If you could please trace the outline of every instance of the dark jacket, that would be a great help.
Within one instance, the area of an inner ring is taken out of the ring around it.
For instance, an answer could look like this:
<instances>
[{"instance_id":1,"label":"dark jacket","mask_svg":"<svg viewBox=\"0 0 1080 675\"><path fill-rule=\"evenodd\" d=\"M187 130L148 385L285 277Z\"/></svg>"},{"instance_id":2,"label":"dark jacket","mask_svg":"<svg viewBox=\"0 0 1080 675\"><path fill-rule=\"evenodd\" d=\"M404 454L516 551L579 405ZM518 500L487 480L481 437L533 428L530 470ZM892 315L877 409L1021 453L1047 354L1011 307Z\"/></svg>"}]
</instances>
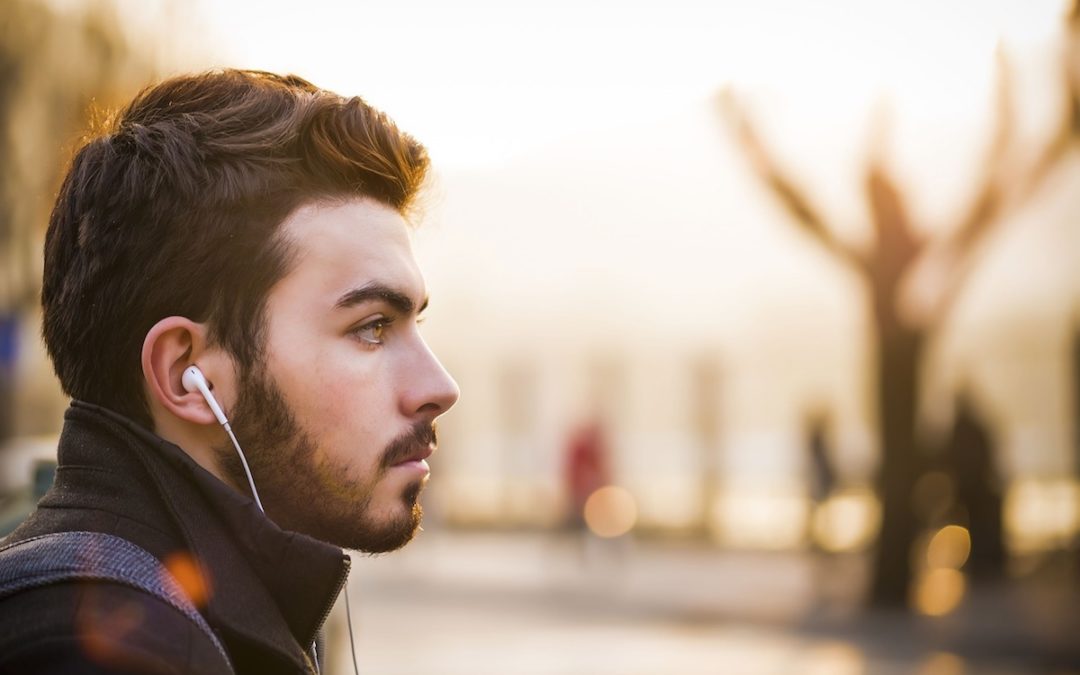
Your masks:
<instances>
[{"instance_id":1,"label":"dark jacket","mask_svg":"<svg viewBox=\"0 0 1080 675\"><path fill-rule=\"evenodd\" d=\"M253 501L217 480L178 448L117 413L76 401L67 412L58 450L59 464L54 484L31 517L4 542L60 531L92 531L117 535L147 550L171 570L225 646L237 674L311 673L310 647L348 574L349 559L340 548L277 527L258 510ZM166 603L117 583L84 581L29 590L0 602L0 673L207 673L220 660L212 643L195 625Z\"/></svg>"}]
</instances>

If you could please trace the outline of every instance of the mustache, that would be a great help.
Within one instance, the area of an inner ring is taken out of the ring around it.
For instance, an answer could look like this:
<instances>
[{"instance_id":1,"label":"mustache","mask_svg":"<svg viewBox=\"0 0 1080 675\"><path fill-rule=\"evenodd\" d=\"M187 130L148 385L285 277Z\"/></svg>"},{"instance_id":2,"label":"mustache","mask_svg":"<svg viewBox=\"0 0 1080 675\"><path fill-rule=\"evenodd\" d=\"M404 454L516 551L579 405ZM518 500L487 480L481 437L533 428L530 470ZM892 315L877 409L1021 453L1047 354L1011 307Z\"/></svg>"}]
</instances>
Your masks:
<instances>
[{"instance_id":1,"label":"mustache","mask_svg":"<svg viewBox=\"0 0 1080 675\"><path fill-rule=\"evenodd\" d=\"M386 469L392 466L410 459L426 451L428 445L437 445L437 431L435 423L425 422L420 422L389 443L384 451L381 461L381 468Z\"/></svg>"}]
</instances>

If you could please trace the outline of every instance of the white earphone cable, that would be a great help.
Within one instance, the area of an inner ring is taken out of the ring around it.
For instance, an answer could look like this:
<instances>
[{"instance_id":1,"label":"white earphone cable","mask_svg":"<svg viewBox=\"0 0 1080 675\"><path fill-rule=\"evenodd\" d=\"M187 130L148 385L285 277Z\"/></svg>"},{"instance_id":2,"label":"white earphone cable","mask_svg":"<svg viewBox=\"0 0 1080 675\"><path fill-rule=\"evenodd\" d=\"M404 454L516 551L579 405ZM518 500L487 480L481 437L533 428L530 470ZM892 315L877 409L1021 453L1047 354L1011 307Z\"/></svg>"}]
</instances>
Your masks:
<instances>
[{"instance_id":1,"label":"white earphone cable","mask_svg":"<svg viewBox=\"0 0 1080 675\"><path fill-rule=\"evenodd\" d=\"M264 509L255 486L246 458L229 424L226 423L222 425L226 431L238 454L247 478L249 486L257 506L261 512L266 513Z\"/></svg>"},{"instance_id":2,"label":"white earphone cable","mask_svg":"<svg viewBox=\"0 0 1080 675\"><path fill-rule=\"evenodd\" d=\"M346 611L348 632L349 634L350 646L355 675L359 675L354 638L353 628L351 621L351 610L349 602L348 586L347 582L342 588L342 592L345 597Z\"/></svg>"},{"instance_id":3,"label":"white earphone cable","mask_svg":"<svg viewBox=\"0 0 1080 675\"><path fill-rule=\"evenodd\" d=\"M226 422L222 425L227 433L239 456L255 502L260 511L265 513L246 458L230 425ZM351 617L351 610L346 583L341 590L345 597L347 623L348 629L351 653L355 675L359 674ZM317 646L313 643L311 648L313 660L316 671L319 672Z\"/></svg>"},{"instance_id":4,"label":"white earphone cable","mask_svg":"<svg viewBox=\"0 0 1080 675\"><path fill-rule=\"evenodd\" d=\"M239 457L255 502L261 513L266 513L258 493L245 455L223 411L213 395L209 384L198 366L193 364L186 368L182 376L181 383L186 392L199 392L202 396L218 421L227 433ZM351 610L346 589L347 583L342 585L341 591L345 593L346 609L351 651L355 674L359 675L356 657L354 638L352 633ZM313 642L310 649L315 672L319 674L318 650L317 645Z\"/></svg>"}]
</instances>

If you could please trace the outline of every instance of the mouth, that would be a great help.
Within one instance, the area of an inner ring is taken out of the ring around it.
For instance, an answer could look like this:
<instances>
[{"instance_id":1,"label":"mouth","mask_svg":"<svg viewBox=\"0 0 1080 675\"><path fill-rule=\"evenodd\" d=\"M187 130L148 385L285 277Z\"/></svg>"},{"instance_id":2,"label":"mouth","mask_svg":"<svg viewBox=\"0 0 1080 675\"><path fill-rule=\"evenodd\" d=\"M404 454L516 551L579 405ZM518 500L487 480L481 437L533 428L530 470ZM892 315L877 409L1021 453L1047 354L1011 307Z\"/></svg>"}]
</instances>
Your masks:
<instances>
[{"instance_id":1,"label":"mouth","mask_svg":"<svg viewBox=\"0 0 1080 675\"><path fill-rule=\"evenodd\" d=\"M426 459L431 456L438 444L437 435L434 425L429 422L416 425L389 443L383 455L381 464L384 469L402 466L415 466L427 469Z\"/></svg>"},{"instance_id":2,"label":"mouth","mask_svg":"<svg viewBox=\"0 0 1080 675\"><path fill-rule=\"evenodd\" d=\"M427 458L431 456L435 449L434 442L427 445L418 447L411 452L404 456L401 460L394 463L388 468L393 471L403 471L416 474L421 479L426 478L430 473L430 467L427 462Z\"/></svg>"},{"instance_id":3,"label":"mouth","mask_svg":"<svg viewBox=\"0 0 1080 675\"><path fill-rule=\"evenodd\" d=\"M432 455L436 448L436 444L432 442L424 446L414 449L411 453L406 455L391 466L399 466L409 464L414 464L423 463L426 467L426 460Z\"/></svg>"}]
</instances>

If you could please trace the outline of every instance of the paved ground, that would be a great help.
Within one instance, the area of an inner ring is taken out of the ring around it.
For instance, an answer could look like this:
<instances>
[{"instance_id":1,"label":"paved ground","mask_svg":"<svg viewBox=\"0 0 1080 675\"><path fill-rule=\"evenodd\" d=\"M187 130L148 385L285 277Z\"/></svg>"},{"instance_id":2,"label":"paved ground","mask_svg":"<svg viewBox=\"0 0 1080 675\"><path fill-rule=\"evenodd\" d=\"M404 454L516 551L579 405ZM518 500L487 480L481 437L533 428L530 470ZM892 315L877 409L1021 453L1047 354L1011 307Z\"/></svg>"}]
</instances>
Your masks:
<instances>
[{"instance_id":1,"label":"paved ground","mask_svg":"<svg viewBox=\"0 0 1080 675\"><path fill-rule=\"evenodd\" d=\"M857 592L865 577L865 562L851 558L826 565L809 555L728 554L703 545L666 542L585 542L566 535L427 531L402 552L376 558L356 558L350 588L361 673L372 675L542 675L648 675L720 673L742 675L1080 675L1080 622L1045 621L1045 612L1026 615L1002 596L974 597L951 619L914 621L897 615L857 613ZM350 673L343 614L335 614L331 675Z\"/></svg>"}]
</instances>

